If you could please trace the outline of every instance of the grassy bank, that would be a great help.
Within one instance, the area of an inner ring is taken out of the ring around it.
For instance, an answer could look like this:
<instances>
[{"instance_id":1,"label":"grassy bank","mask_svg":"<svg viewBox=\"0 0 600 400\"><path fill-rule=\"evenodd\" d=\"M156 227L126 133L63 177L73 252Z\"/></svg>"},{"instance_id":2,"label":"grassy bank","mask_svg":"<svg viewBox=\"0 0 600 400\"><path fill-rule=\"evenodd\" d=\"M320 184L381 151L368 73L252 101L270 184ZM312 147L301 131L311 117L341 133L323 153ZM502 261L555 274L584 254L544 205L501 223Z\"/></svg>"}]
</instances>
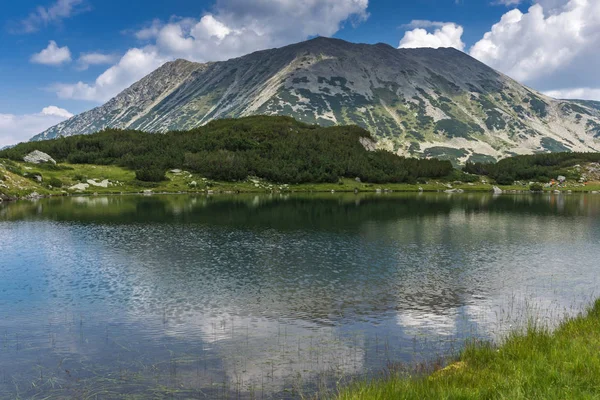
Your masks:
<instances>
[{"instance_id":1,"label":"grassy bank","mask_svg":"<svg viewBox=\"0 0 600 400\"><path fill-rule=\"evenodd\" d=\"M0 198L11 199L24 198L31 195L50 196L106 194L134 194L150 191L154 193L259 193L282 192L375 192L379 191L410 192L435 192L451 190L470 192L491 192L493 185L482 180L470 183L445 182L440 180L430 180L425 184L388 183L384 184L367 183L345 178L333 183L276 184L257 178L250 178L235 182L229 182L210 180L200 174L183 171L175 173L167 171L166 179L160 182L144 182L137 180L134 171L114 165L65 164L51 165L36 165L20 162L0 159ZM561 191L600 191L600 183L585 186L574 184L565 186ZM83 189L73 189L74 185L85 184L90 180L97 182L108 180L110 184L106 187L90 185ZM529 186L499 186L505 191L529 191ZM548 192L555 189L547 188ZM37 177L41 177L41 183Z\"/></svg>"},{"instance_id":2,"label":"grassy bank","mask_svg":"<svg viewBox=\"0 0 600 400\"><path fill-rule=\"evenodd\" d=\"M586 314L566 321L553 333L541 327L530 327L525 334L513 334L499 348L489 344L474 343L468 346L453 364L428 376L412 377L400 376L378 381L358 383L340 393L338 400L371 399L576 399L600 399L600 299Z\"/></svg>"}]
</instances>

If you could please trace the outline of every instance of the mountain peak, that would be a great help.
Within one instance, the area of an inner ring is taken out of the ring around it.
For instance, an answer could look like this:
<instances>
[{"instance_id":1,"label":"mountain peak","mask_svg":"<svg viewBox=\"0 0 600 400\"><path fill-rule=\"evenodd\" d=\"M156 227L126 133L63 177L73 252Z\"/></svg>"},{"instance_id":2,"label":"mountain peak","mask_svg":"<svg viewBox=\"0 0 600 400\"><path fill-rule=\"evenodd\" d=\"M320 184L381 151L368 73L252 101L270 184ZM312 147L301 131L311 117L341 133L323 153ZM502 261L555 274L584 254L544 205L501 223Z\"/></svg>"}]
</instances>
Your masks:
<instances>
[{"instance_id":1,"label":"mountain peak","mask_svg":"<svg viewBox=\"0 0 600 400\"><path fill-rule=\"evenodd\" d=\"M367 129L377 138L379 147L404 155L445 158L456 162L493 160L507 155L551 151L600 151L600 111L591 104L553 100L525 87L455 48L397 49L384 43L357 44L334 38L316 37L310 40L275 49L260 51L227 61L201 64L180 59L167 63L102 106L77 116L50 129L35 138L39 139L90 133L107 127L137 129L154 132L194 128L216 119L258 115L286 115L304 122L324 125L355 124Z\"/></svg>"}]
</instances>

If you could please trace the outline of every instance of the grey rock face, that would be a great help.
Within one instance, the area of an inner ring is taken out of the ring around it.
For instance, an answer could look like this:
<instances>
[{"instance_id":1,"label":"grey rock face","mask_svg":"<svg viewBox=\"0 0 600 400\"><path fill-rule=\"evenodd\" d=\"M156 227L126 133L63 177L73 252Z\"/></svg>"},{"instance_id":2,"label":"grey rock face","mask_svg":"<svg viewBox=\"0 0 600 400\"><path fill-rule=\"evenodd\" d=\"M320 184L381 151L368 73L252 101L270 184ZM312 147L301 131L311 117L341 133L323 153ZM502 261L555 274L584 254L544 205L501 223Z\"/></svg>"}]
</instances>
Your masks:
<instances>
[{"instance_id":1,"label":"grey rock face","mask_svg":"<svg viewBox=\"0 0 600 400\"><path fill-rule=\"evenodd\" d=\"M92 133L107 128L136 129L154 132L189 129L203 125L215 119L240 117L259 114L291 116L303 122L325 125L356 124L370 130L377 142L373 145L403 155L449 159L457 163L494 160L513 154L560 151L600 151L600 108L594 102L578 102L552 99L528 88L455 49L397 49L384 44L370 45L350 43L335 39L319 38L281 48L258 52L224 62L202 64L179 60L164 65L102 106L74 117L36 136L33 140Z\"/></svg>"},{"instance_id":2,"label":"grey rock face","mask_svg":"<svg viewBox=\"0 0 600 400\"><path fill-rule=\"evenodd\" d=\"M56 164L56 162L52 157L47 154L37 150L35 150L24 157L23 159L25 162L35 164L48 163Z\"/></svg>"}]
</instances>

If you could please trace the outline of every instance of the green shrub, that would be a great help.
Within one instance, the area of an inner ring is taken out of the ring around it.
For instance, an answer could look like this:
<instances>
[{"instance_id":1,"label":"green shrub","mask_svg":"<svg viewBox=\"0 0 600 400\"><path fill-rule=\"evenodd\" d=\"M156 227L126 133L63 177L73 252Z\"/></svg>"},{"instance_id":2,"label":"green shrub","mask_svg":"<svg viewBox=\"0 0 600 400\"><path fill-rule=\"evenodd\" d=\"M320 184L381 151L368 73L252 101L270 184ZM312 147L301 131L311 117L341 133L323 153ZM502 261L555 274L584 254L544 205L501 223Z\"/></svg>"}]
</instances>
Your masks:
<instances>
[{"instance_id":1,"label":"green shrub","mask_svg":"<svg viewBox=\"0 0 600 400\"><path fill-rule=\"evenodd\" d=\"M530 185L530 191L535 192L542 192L544 189L543 185L539 183L534 183Z\"/></svg>"},{"instance_id":2,"label":"green shrub","mask_svg":"<svg viewBox=\"0 0 600 400\"><path fill-rule=\"evenodd\" d=\"M144 182L160 182L166 180L165 174L164 170L157 167L150 167L142 169L135 171L135 175L137 180Z\"/></svg>"},{"instance_id":3,"label":"green shrub","mask_svg":"<svg viewBox=\"0 0 600 400\"><path fill-rule=\"evenodd\" d=\"M448 181L459 181L467 183L472 183L477 182L480 180L479 176L472 174L466 173L462 171L458 170L453 170L445 179Z\"/></svg>"},{"instance_id":4,"label":"green shrub","mask_svg":"<svg viewBox=\"0 0 600 400\"><path fill-rule=\"evenodd\" d=\"M54 188L62 188L63 184L63 182L59 179L55 177L51 178L47 181L47 183L48 185L53 187Z\"/></svg>"},{"instance_id":5,"label":"green shrub","mask_svg":"<svg viewBox=\"0 0 600 400\"><path fill-rule=\"evenodd\" d=\"M496 178L496 183L498 183L500 185L513 185L515 181L515 177L508 174L502 174Z\"/></svg>"}]
</instances>

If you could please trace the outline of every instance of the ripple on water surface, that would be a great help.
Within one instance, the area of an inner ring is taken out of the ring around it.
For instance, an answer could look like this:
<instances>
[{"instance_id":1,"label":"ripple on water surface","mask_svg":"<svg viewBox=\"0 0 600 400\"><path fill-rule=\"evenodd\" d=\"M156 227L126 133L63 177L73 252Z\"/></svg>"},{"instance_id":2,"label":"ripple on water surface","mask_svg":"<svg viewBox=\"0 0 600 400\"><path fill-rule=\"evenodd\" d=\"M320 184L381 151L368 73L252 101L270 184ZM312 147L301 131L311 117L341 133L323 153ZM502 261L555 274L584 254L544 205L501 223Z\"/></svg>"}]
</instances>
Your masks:
<instances>
[{"instance_id":1,"label":"ripple on water surface","mask_svg":"<svg viewBox=\"0 0 600 400\"><path fill-rule=\"evenodd\" d=\"M465 338L475 336L493 340L535 314L549 324L578 311L598 293L597 261L600 257L600 196L563 196L412 195L195 197L190 196L65 198L0 205L0 397L87 396L102 392L108 399L126 393L145 395L160 393L182 398L202 394L215 399L233 394L249 398L290 397L320 391L351 377L376 374L392 362L414 363L426 361L460 348Z\"/></svg>"}]
</instances>

